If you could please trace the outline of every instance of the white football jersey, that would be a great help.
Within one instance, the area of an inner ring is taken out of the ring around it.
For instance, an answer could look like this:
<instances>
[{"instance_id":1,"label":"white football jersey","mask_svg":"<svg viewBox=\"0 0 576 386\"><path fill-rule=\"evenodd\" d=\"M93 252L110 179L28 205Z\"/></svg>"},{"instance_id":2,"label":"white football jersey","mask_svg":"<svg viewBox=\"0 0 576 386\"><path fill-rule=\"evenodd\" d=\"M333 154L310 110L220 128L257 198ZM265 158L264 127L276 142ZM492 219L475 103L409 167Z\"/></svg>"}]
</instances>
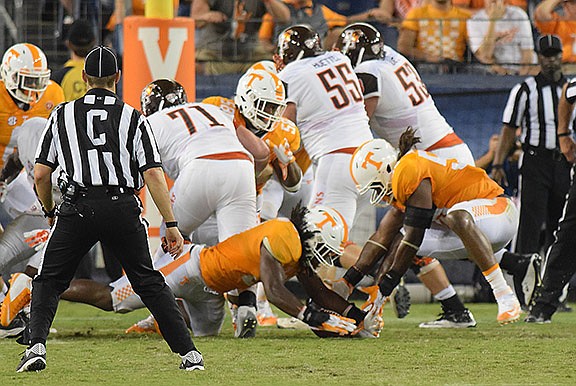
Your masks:
<instances>
[{"instance_id":1,"label":"white football jersey","mask_svg":"<svg viewBox=\"0 0 576 386\"><path fill-rule=\"evenodd\" d=\"M14 130L13 135L16 140L16 145L20 162L24 165L25 172L20 174L16 179L10 182L7 187L6 197L3 203L4 209L14 218L22 214L28 213L41 214L40 205L33 190L34 180L34 172L35 156L38 143L44 130L47 119L40 117L35 117L27 120L21 126Z\"/></svg>"},{"instance_id":2,"label":"white football jersey","mask_svg":"<svg viewBox=\"0 0 576 386\"><path fill-rule=\"evenodd\" d=\"M379 97L378 105L370 121L371 128L377 136L386 140L396 147L401 135L409 125L416 130L417 135L421 137L421 144L416 145L419 149L425 150L448 134L452 133L453 129L437 109L434 102L420 76L411 63L402 55L389 47L385 46L386 56L382 59L368 60L358 65L354 70L363 83L364 91L364 98Z\"/></svg>"},{"instance_id":3,"label":"white football jersey","mask_svg":"<svg viewBox=\"0 0 576 386\"><path fill-rule=\"evenodd\" d=\"M339 52L326 52L321 55L303 59L289 63L279 74L280 79L286 84L287 102L292 102L296 104L297 112L297 125L300 130L302 142L310 157L314 159L338 149L356 147L372 138L367 117L364 106L361 86L348 58Z\"/></svg>"},{"instance_id":4,"label":"white football jersey","mask_svg":"<svg viewBox=\"0 0 576 386\"><path fill-rule=\"evenodd\" d=\"M153 130L160 152L164 169L171 179L176 179L181 169L185 167L190 161L200 157L222 153L235 152L241 152L252 158L251 154L244 148L238 139L234 125L231 118L221 111L219 107L210 104L196 103L189 103L158 111L147 118Z\"/></svg>"}]
</instances>

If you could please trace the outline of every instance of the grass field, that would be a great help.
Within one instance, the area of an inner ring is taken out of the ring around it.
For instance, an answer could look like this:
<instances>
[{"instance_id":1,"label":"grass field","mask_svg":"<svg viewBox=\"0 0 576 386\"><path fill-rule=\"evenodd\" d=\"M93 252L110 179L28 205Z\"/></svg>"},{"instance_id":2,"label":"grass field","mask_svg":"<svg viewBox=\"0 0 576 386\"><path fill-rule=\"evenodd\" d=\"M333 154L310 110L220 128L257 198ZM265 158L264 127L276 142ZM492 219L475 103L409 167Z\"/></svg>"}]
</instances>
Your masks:
<instances>
[{"instance_id":1,"label":"grass field","mask_svg":"<svg viewBox=\"0 0 576 386\"><path fill-rule=\"evenodd\" d=\"M439 309L438 305L413 305L410 314L404 319L396 319L389 309L384 310L385 326L379 339L319 339L309 331L281 330L274 327L259 328L257 338L246 340L233 339L229 318L220 337L196 338L195 342L205 358L206 372L184 372L178 370L179 359L158 336L126 336L123 330L148 314L143 310L124 315L103 312L91 307L62 301L53 326L59 331L49 337L48 345L48 368L40 373L15 374L23 347L10 340L0 340L0 385L58 385L63 386L83 384L114 385L179 385L183 384L222 385L319 385L336 384L342 385L499 384L561 384L576 385L576 313L563 313L555 315L552 325L517 324L501 327L495 322L496 304L470 304L478 323L476 328L461 330L425 330L417 328L417 323L434 318Z\"/></svg>"}]
</instances>

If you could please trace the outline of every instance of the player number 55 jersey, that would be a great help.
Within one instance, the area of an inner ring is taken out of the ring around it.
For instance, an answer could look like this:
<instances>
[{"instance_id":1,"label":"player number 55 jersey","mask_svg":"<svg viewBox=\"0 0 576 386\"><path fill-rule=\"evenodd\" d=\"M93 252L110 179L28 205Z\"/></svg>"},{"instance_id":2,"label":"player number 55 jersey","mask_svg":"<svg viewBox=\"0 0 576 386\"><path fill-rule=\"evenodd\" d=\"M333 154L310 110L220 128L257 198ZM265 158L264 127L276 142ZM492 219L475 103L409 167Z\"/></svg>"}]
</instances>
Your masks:
<instances>
[{"instance_id":1,"label":"player number 55 jersey","mask_svg":"<svg viewBox=\"0 0 576 386\"><path fill-rule=\"evenodd\" d=\"M297 113L297 125L300 131L302 141L307 152L313 159L342 148L355 147L372 138L368 123L368 118L365 111L361 85L353 70L349 59L344 55L338 52L327 52L318 56L306 58L290 63L279 73L279 77L286 84L287 102L296 104Z\"/></svg>"}]
</instances>

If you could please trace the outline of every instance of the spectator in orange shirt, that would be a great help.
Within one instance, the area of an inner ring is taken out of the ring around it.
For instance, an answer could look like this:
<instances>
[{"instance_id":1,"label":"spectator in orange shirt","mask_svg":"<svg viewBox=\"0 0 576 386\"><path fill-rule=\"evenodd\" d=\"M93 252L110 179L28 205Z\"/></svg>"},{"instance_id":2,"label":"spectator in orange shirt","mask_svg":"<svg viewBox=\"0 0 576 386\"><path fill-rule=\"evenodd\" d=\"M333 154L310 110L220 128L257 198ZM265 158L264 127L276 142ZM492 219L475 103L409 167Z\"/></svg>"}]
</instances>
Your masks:
<instances>
[{"instance_id":1,"label":"spectator in orange shirt","mask_svg":"<svg viewBox=\"0 0 576 386\"><path fill-rule=\"evenodd\" d=\"M436 63L447 62L464 62L464 54L466 49L467 35L466 22L471 16L469 11L453 6L452 0L431 0L429 4L411 9L402 23L398 43L398 51L415 61Z\"/></svg>"},{"instance_id":2,"label":"spectator in orange shirt","mask_svg":"<svg viewBox=\"0 0 576 386\"><path fill-rule=\"evenodd\" d=\"M559 36L561 40L563 48L563 52L562 59L564 63L576 63L576 2L572 1L554 0L543 0L536 8L534 14L536 25L541 34L554 34ZM562 4L563 16L554 11L560 4Z\"/></svg>"}]
</instances>

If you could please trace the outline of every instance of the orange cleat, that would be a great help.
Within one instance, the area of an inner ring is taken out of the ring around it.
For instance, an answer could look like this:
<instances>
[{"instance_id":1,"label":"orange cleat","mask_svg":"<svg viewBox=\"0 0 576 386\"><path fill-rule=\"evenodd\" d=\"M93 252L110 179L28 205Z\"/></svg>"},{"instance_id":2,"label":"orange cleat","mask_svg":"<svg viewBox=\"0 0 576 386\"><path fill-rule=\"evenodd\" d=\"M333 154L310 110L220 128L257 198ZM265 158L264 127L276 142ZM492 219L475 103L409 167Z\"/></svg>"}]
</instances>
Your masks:
<instances>
[{"instance_id":1,"label":"orange cleat","mask_svg":"<svg viewBox=\"0 0 576 386\"><path fill-rule=\"evenodd\" d=\"M160 332L156 321L152 314L148 316L148 317L136 323L129 328L124 332L127 334L133 333L144 334L151 334L156 333L160 334Z\"/></svg>"},{"instance_id":2,"label":"orange cleat","mask_svg":"<svg viewBox=\"0 0 576 386\"><path fill-rule=\"evenodd\" d=\"M14 273L9 281L10 287L2 304L0 310L0 324L5 327L9 326L12 321L21 310L29 304L31 299L32 279L27 275L23 273Z\"/></svg>"}]
</instances>

